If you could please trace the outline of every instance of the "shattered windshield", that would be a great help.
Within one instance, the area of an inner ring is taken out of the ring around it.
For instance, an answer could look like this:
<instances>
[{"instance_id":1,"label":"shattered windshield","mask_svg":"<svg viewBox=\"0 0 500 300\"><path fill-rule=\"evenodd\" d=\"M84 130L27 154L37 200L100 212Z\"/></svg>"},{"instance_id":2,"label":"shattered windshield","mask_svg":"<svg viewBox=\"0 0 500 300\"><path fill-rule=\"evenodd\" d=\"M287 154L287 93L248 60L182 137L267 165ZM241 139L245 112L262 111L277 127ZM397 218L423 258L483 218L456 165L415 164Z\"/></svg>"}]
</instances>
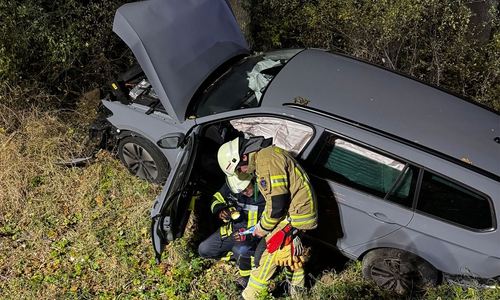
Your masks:
<instances>
[{"instance_id":1,"label":"shattered windshield","mask_svg":"<svg viewBox=\"0 0 500 300\"><path fill-rule=\"evenodd\" d=\"M301 50L280 51L275 53L261 54L244 58L226 72L207 88L192 108L191 116L200 117L222 112L259 106L261 102L262 94L271 80L281 69L289 58Z\"/></svg>"}]
</instances>

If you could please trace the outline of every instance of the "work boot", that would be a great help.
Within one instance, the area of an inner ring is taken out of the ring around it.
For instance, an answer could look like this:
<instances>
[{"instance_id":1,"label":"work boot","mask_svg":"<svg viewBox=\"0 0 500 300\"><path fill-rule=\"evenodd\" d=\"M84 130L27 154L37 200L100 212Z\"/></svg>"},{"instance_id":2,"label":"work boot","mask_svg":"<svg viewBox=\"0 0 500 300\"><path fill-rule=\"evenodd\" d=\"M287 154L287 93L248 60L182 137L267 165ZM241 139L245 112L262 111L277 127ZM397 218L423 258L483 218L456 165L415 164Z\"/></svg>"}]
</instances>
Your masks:
<instances>
[{"instance_id":1,"label":"work boot","mask_svg":"<svg viewBox=\"0 0 500 300\"><path fill-rule=\"evenodd\" d=\"M243 291L246 287L248 283L249 279L249 277L239 277L239 278L233 281L233 283L236 287L238 290Z\"/></svg>"}]
</instances>

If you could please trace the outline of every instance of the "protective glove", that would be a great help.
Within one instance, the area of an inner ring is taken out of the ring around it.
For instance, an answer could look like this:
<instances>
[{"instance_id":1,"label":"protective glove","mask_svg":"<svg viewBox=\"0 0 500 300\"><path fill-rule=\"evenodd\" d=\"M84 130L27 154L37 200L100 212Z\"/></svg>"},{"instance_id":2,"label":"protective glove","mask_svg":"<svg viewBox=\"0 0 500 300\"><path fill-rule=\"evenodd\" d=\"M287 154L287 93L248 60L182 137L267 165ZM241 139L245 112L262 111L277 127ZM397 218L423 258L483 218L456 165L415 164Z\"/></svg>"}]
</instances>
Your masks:
<instances>
[{"instance_id":1,"label":"protective glove","mask_svg":"<svg viewBox=\"0 0 500 300\"><path fill-rule=\"evenodd\" d=\"M288 224L281 230L277 232L271 237L269 239L266 243L268 252L272 254L274 252L284 244L283 241L284 243L285 238L291 236L292 230L292 226Z\"/></svg>"},{"instance_id":2,"label":"protective glove","mask_svg":"<svg viewBox=\"0 0 500 300\"><path fill-rule=\"evenodd\" d=\"M301 240L299 236L295 236L293 239L292 244L292 255L295 256L300 256L303 254L304 248L302 244Z\"/></svg>"},{"instance_id":3,"label":"protective glove","mask_svg":"<svg viewBox=\"0 0 500 300\"><path fill-rule=\"evenodd\" d=\"M293 266L289 266L292 271L298 270L298 269L303 267L304 264L308 261L310 256L309 254L310 248L304 248L303 253L300 255L293 255L292 258L293 262Z\"/></svg>"},{"instance_id":4,"label":"protective glove","mask_svg":"<svg viewBox=\"0 0 500 300\"><path fill-rule=\"evenodd\" d=\"M292 248L290 243L289 245L283 246L283 247L276 250L275 259L276 265L281 266L289 266L287 267L293 266L292 252Z\"/></svg>"},{"instance_id":5,"label":"protective glove","mask_svg":"<svg viewBox=\"0 0 500 300\"><path fill-rule=\"evenodd\" d=\"M293 248L291 243L285 246L284 246L276 251L275 258L276 265L290 268L291 271L295 271L301 268L302 268L303 264L306 260L305 257L301 256L296 256L292 255Z\"/></svg>"},{"instance_id":6,"label":"protective glove","mask_svg":"<svg viewBox=\"0 0 500 300\"><path fill-rule=\"evenodd\" d=\"M232 237L235 242L242 242L246 240L247 236L246 234L242 235L241 233L245 232L247 230L244 228L240 228L240 229L232 234Z\"/></svg>"}]
</instances>

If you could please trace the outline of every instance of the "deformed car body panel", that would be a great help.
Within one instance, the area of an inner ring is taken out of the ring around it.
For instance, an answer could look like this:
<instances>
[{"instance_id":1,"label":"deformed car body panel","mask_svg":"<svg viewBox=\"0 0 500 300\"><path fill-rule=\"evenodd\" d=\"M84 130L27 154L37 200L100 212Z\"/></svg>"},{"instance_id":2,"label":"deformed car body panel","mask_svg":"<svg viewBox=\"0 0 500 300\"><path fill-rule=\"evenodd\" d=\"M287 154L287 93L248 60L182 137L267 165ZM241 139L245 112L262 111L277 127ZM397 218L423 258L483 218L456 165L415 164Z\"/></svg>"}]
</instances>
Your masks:
<instances>
[{"instance_id":1,"label":"deformed car body panel","mask_svg":"<svg viewBox=\"0 0 500 300\"><path fill-rule=\"evenodd\" d=\"M153 0L125 4L117 10L114 21L113 29L120 38L129 46L155 90L165 109L175 122L182 123L185 118L186 110L193 95L205 79L218 67L229 59L238 55L249 53L248 45L235 19L229 4L224 0L174 0L168 1Z\"/></svg>"},{"instance_id":2,"label":"deformed car body panel","mask_svg":"<svg viewBox=\"0 0 500 300\"><path fill-rule=\"evenodd\" d=\"M152 141L157 141L166 133L180 132L185 133L195 124L194 120L188 120L181 124L174 124L174 123L170 116L160 112L156 112L149 115L145 114L147 107L143 107L139 105L124 105L117 101L102 101L103 105L114 113L106 119L122 133L129 134L129 133L138 134ZM173 165L180 149L160 149L168 160Z\"/></svg>"}]
</instances>

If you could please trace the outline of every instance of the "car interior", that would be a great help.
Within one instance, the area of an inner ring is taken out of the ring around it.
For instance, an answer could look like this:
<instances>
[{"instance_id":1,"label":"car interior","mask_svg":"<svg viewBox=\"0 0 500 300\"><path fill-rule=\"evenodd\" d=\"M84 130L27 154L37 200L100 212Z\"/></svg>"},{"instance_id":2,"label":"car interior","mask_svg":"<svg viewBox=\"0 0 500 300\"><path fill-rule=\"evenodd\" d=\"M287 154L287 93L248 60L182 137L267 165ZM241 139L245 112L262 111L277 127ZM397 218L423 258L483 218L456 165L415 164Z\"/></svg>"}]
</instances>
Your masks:
<instances>
[{"instance_id":1,"label":"car interior","mask_svg":"<svg viewBox=\"0 0 500 300\"><path fill-rule=\"evenodd\" d=\"M272 137L274 144L290 152L293 156L297 156L307 143L313 137L313 129L307 126L286 120L273 117L246 117L248 118L237 119L208 124L202 127L198 136L199 140L197 152L198 153L191 176L191 182L196 184L196 189L199 193L200 199L197 203L199 207L198 212L202 211L203 215L210 211L210 203L213 195L221 188L225 181L225 175L220 168L217 159L217 153L220 146L224 143L232 140L237 137L262 136L267 138Z\"/></svg>"}]
</instances>

